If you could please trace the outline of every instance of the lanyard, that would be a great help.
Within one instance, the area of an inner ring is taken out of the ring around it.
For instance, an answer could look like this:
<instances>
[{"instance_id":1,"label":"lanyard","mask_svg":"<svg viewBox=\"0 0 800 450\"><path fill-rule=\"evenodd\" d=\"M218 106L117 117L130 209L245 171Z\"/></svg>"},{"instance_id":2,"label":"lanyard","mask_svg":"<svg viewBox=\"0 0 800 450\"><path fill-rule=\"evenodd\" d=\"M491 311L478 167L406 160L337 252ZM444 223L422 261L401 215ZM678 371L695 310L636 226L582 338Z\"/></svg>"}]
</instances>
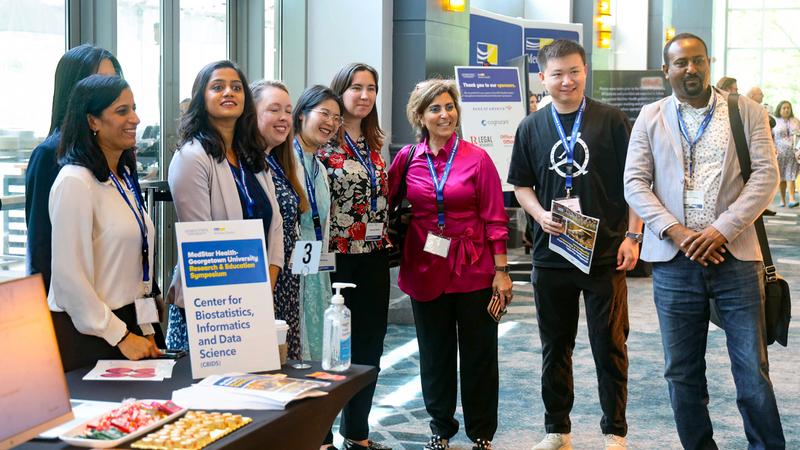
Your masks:
<instances>
[{"instance_id":1,"label":"lanyard","mask_svg":"<svg viewBox=\"0 0 800 450\"><path fill-rule=\"evenodd\" d=\"M345 132L344 137L347 144L355 155L358 160L365 169L369 176L371 187L370 195L371 199L371 208L372 212L377 212L377 192L378 190L376 174L376 169L371 159L371 150L365 141L365 145L367 154L367 160L365 161L356 145L349 136L347 132Z\"/></svg>"},{"instance_id":2,"label":"lanyard","mask_svg":"<svg viewBox=\"0 0 800 450\"><path fill-rule=\"evenodd\" d=\"M144 208L141 202L140 194L128 173L123 172L123 178L128 188L134 195L137 205L137 209L132 205L122 186L114 173L110 171L109 176L114 183L118 191L123 198L130 209L133 213L139 227L141 238L141 251L143 275L143 282L147 284L150 280L149 261L149 247L145 217Z\"/></svg>"},{"instance_id":3,"label":"lanyard","mask_svg":"<svg viewBox=\"0 0 800 450\"><path fill-rule=\"evenodd\" d=\"M296 136L294 142L294 146L305 175L305 183L312 211L312 219L315 231L316 238L319 242L323 240L322 229L318 206L315 191L315 186L314 182L319 171L315 154L312 156L313 168L313 179L305 168L303 151Z\"/></svg>"},{"instance_id":4,"label":"lanyard","mask_svg":"<svg viewBox=\"0 0 800 450\"><path fill-rule=\"evenodd\" d=\"M235 183L240 194L244 196L246 209L246 219L253 218L255 201L250 195L247 188L244 168L240 160L239 172L238 176L236 170L233 165L229 162L229 166L231 170Z\"/></svg>"},{"instance_id":5,"label":"lanyard","mask_svg":"<svg viewBox=\"0 0 800 450\"><path fill-rule=\"evenodd\" d=\"M706 114L698 129L694 140L689 139L688 131L680 109L676 103L676 109L679 121L679 127L681 134L689 146L689 157L690 161L689 166L689 176L692 177L694 165L694 150L697 144L706 130L706 129L713 117L715 111L717 100L716 94L712 90L713 102L711 108Z\"/></svg>"},{"instance_id":6,"label":"lanyard","mask_svg":"<svg viewBox=\"0 0 800 450\"><path fill-rule=\"evenodd\" d=\"M567 160L565 170L565 186L567 197L570 197L571 191L573 187L573 178L572 174L574 167L574 149L577 142L582 120L586 105L586 98L584 97L582 101L573 125L570 140L567 139L564 129L555 107L551 104L551 115L555 126L566 153Z\"/></svg>"},{"instance_id":7,"label":"lanyard","mask_svg":"<svg viewBox=\"0 0 800 450\"><path fill-rule=\"evenodd\" d=\"M283 169L278 162L274 155L270 154L267 154L266 161L271 169L282 179L285 181L295 199L295 201L299 203L299 195L289 181Z\"/></svg>"},{"instance_id":8,"label":"lanyard","mask_svg":"<svg viewBox=\"0 0 800 450\"><path fill-rule=\"evenodd\" d=\"M433 182L436 195L438 219L438 226L441 231L444 227L444 222L445 220L444 211L443 190L453 164L453 161L458 148L459 140L457 134L452 148L442 175L441 179L437 181L437 176L435 167L429 153L425 153L427 160L428 166Z\"/></svg>"}]
</instances>

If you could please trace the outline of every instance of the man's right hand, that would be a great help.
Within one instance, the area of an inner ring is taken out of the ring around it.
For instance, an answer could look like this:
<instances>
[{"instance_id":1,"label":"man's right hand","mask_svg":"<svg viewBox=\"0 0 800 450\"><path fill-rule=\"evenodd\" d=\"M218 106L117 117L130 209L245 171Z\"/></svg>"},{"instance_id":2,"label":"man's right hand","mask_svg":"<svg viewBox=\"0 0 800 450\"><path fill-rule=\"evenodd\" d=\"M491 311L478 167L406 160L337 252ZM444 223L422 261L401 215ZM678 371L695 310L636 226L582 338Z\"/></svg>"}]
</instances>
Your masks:
<instances>
[{"instance_id":1,"label":"man's right hand","mask_svg":"<svg viewBox=\"0 0 800 450\"><path fill-rule=\"evenodd\" d=\"M127 359L132 360L138 360L148 358L154 358L162 354L155 344L154 340L149 339L132 333L130 333L118 344L118 348Z\"/></svg>"},{"instance_id":2,"label":"man's right hand","mask_svg":"<svg viewBox=\"0 0 800 450\"><path fill-rule=\"evenodd\" d=\"M554 220L551 211L543 211L534 218L539 224L543 231L554 236L560 235L563 231L563 223L558 222Z\"/></svg>"},{"instance_id":3,"label":"man's right hand","mask_svg":"<svg viewBox=\"0 0 800 450\"><path fill-rule=\"evenodd\" d=\"M689 257L689 252L691 244L698 237L703 233L701 232L692 231L683 225L679 223L669 227L666 231L666 235L678 246L685 256ZM722 254L725 248L721 247L714 250L705 258L698 258L694 260L703 266L707 266L709 261L714 264L719 264L724 261Z\"/></svg>"}]
</instances>

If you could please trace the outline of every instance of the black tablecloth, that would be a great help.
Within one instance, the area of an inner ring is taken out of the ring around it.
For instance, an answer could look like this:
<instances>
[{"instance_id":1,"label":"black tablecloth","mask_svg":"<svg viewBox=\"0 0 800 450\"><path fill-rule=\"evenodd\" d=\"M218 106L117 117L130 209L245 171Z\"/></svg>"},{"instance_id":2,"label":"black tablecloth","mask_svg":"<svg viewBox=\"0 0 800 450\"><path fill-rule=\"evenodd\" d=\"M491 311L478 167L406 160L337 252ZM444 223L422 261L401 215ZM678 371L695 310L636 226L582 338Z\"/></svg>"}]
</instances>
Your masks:
<instances>
[{"instance_id":1,"label":"black tablecloth","mask_svg":"<svg viewBox=\"0 0 800 450\"><path fill-rule=\"evenodd\" d=\"M323 397L303 399L290 404L285 410L273 411L230 411L253 418L253 422L207 447L208 449L317 450L338 413L347 401L364 387L376 379L378 371L372 366L354 365L342 375L348 376L345 380L333 383L324 389L330 393ZM192 384L189 358L181 358L175 365L172 378L159 382L107 381L83 381L82 377L92 368L79 369L66 374L71 396L75 399L110 401L118 402L128 398L151 399L170 399L173 391ZM59 441L34 440L22 445L19 449L71 449L76 448ZM279 372L291 377L302 378L307 374L321 369L319 362L313 362L310 370L297 370L286 364Z\"/></svg>"}]
</instances>

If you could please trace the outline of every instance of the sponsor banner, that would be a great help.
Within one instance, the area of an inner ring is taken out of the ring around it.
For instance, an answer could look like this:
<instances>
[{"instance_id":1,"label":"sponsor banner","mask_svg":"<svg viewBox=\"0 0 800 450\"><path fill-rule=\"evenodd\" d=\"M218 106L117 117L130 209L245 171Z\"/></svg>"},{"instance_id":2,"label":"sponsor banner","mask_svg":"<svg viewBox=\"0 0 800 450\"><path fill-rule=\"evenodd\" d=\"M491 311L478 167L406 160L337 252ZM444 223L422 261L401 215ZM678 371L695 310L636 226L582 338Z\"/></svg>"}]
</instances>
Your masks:
<instances>
[{"instance_id":1,"label":"sponsor banner","mask_svg":"<svg viewBox=\"0 0 800 450\"><path fill-rule=\"evenodd\" d=\"M526 114L523 101L524 97L518 69L514 67L472 67L460 66L455 68L455 75L461 99L461 127L463 139L481 147L490 155L499 174L504 191L512 191L513 187L505 182L507 175L517 126Z\"/></svg>"},{"instance_id":2,"label":"sponsor banner","mask_svg":"<svg viewBox=\"0 0 800 450\"><path fill-rule=\"evenodd\" d=\"M633 121L635 121L642 107L672 94L671 87L664 77L663 71L657 70L623 71L613 71L601 70L592 72L593 79L592 86L592 98L618 107Z\"/></svg>"},{"instance_id":3,"label":"sponsor banner","mask_svg":"<svg viewBox=\"0 0 800 450\"><path fill-rule=\"evenodd\" d=\"M202 378L210 375L234 372L251 372L277 370L280 366L275 327L272 292L268 270L262 220L242 220L237 221L183 222L175 224L179 251L179 269L183 275L182 280L193 378Z\"/></svg>"}]
</instances>

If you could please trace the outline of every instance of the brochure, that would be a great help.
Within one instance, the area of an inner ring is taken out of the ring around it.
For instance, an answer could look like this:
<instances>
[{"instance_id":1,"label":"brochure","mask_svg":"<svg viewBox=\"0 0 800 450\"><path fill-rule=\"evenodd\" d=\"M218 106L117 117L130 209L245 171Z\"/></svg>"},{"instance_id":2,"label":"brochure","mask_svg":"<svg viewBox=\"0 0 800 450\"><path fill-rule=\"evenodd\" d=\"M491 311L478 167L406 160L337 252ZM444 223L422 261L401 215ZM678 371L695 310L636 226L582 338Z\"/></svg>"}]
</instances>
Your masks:
<instances>
[{"instance_id":1,"label":"brochure","mask_svg":"<svg viewBox=\"0 0 800 450\"><path fill-rule=\"evenodd\" d=\"M175 360L141 360L137 361L123 360L99 360L94 368L83 377L83 380L112 381L162 381L166 378L171 378Z\"/></svg>"},{"instance_id":2,"label":"brochure","mask_svg":"<svg viewBox=\"0 0 800 450\"><path fill-rule=\"evenodd\" d=\"M290 378L282 374L229 374L225 375L213 375L189 387L174 391L172 397L173 401L193 409L233 409L282 410L293 401L309 397L317 397L327 395L326 391L318 390L330 385L331 383L318 381Z\"/></svg>"},{"instance_id":3,"label":"brochure","mask_svg":"<svg viewBox=\"0 0 800 450\"><path fill-rule=\"evenodd\" d=\"M584 215L570 208L568 203L569 199L552 201L551 208L553 219L560 222L564 225L562 233L557 236L550 235L549 248L556 253L562 256L586 274L589 273L596 241L599 223L599 219Z\"/></svg>"}]
</instances>

